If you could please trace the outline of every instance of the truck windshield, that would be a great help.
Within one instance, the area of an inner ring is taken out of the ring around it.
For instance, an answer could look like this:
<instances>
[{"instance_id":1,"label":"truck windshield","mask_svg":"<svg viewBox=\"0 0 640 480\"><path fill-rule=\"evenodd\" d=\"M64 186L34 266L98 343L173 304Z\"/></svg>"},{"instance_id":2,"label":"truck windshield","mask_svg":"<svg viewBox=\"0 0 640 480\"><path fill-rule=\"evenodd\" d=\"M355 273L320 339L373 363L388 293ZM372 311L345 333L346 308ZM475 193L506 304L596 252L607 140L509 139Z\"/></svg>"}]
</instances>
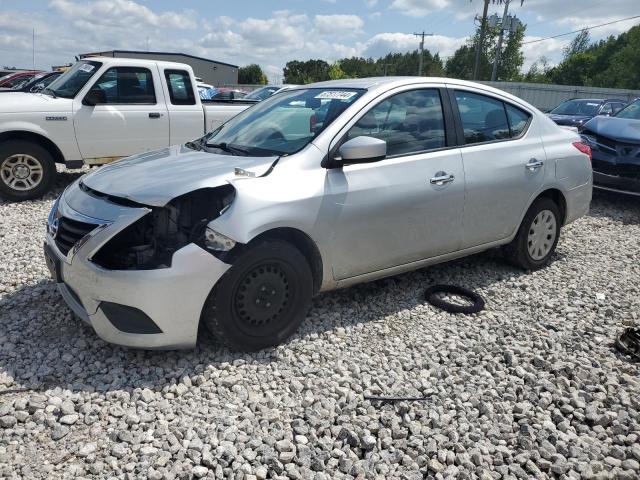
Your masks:
<instances>
[{"instance_id":1,"label":"truck windshield","mask_svg":"<svg viewBox=\"0 0 640 480\"><path fill-rule=\"evenodd\" d=\"M94 61L80 61L44 89L43 93L49 92L58 97L69 98L73 98L99 69L102 63Z\"/></svg>"},{"instance_id":2,"label":"truck windshield","mask_svg":"<svg viewBox=\"0 0 640 480\"><path fill-rule=\"evenodd\" d=\"M288 155L301 150L361 96L365 90L359 89L324 88L311 88L282 92L247 109L202 139L201 145L208 150L215 149L227 154L259 156ZM187 145L194 148L194 143Z\"/></svg>"}]
</instances>

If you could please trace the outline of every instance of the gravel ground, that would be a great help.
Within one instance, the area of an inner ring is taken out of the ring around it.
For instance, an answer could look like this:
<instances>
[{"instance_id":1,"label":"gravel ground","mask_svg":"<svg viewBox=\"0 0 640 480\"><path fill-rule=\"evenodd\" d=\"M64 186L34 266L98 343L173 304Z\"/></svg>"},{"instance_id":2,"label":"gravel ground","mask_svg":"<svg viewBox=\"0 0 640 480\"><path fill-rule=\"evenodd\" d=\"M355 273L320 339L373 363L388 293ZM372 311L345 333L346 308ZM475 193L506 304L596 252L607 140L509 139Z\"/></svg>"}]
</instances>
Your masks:
<instances>
[{"instance_id":1,"label":"gravel ground","mask_svg":"<svg viewBox=\"0 0 640 480\"><path fill-rule=\"evenodd\" d=\"M640 476L640 384L637 364L616 353L611 344L623 327L639 320L640 201L596 194L590 215L565 229L552 266L528 275L508 266L491 252L409 274L317 297L302 330L284 346L254 354L233 353L204 338L193 352L150 352L129 350L106 344L71 314L50 280L41 253L45 218L54 198L19 204L0 203L0 472L0 478L247 478L381 478L605 478L632 479ZM477 316L453 316L426 305L421 296L427 284L450 282L478 290L487 300L487 309ZM365 395L426 396L426 401L383 403L364 399ZM65 172L57 191L77 176Z\"/></svg>"}]
</instances>

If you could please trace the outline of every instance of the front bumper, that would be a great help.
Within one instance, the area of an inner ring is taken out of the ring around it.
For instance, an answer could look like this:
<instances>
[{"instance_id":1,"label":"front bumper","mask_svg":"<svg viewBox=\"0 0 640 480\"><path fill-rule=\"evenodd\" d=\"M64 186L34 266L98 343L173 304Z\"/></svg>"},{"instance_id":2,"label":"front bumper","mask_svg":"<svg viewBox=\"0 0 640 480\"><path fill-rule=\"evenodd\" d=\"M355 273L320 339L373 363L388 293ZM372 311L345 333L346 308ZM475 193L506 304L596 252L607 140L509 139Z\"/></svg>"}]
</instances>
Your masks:
<instances>
[{"instance_id":1,"label":"front bumper","mask_svg":"<svg viewBox=\"0 0 640 480\"><path fill-rule=\"evenodd\" d=\"M107 270L90 261L91 256L117 233L146 213L146 209L122 207L85 194L86 198L79 200L80 193L76 191L69 195L63 194L57 206L57 216L83 222L90 221L99 226L84 237L65 255L57 245L53 235L55 229L49 229L45 242L45 249L59 267L57 278L58 289L69 306L81 319L90 324L99 336L106 341L124 346L144 348L192 348L196 343L201 312L210 290L230 266L194 244L189 244L173 253L171 267L151 270ZM114 304L141 312L157 326L159 333L133 333L137 328L127 328L128 318L114 318L113 309L109 310L105 306ZM71 198L74 208L66 200Z\"/></svg>"}]
</instances>

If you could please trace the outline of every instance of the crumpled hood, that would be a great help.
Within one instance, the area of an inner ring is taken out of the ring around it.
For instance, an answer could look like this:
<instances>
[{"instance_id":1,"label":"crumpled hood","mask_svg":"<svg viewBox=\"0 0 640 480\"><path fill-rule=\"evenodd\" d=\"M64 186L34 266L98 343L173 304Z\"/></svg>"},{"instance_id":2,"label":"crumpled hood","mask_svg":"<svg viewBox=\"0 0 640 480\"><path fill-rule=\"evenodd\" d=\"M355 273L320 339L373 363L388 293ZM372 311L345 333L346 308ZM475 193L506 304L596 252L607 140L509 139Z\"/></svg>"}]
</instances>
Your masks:
<instances>
[{"instance_id":1,"label":"crumpled hood","mask_svg":"<svg viewBox=\"0 0 640 480\"><path fill-rule=\"evenodd\" d=\"M580 124L587 121L593 117L589 116L567 115L553 114L547 114L548 117L558 124L563 125L575 125Z\"/></svg>"},{"instance_id":2,"label":"crumpled hood","mask_svg":"<svg viewBox=\"0 0 640 480\"><path fill-rule=\"evenodd\" d=\"M255 173L256 177L265 174L278 157L247 157L216 154L189 149L182 144L159 150L132 156L102 167L82 178L82 183L97 192L127 199L142 204L152 206L163 206L176 197L198 189L215 187L225 184L230 180L248 178L235 175L235 168L239 168Z\"/></svg>"},{"instance_id":3,"label":"crumpled hood","mask_svg":"<svg viewBox=\"0 0 640 480\"><path fill-rule=\"evenodd\" d=\"M67 113L70 115L72 111L72 100L64 98L54 98L50 95L44 94L25 92L12 92L11 95L6 94L0 95L0 113L23 113L25 114L38 112Z\"/></svg>"},{"instance_id":4,"label":"crumpled hood","mask_svg":"<svg viewBox=\"0 0 640 480\"><path fill-rule=\"evenodd\" d=\"M584 128L594 133L598 134L616 141L630 143L640 143L640 120L612 117L595 117L585 124Z\"/></svg>"}]
</instances>

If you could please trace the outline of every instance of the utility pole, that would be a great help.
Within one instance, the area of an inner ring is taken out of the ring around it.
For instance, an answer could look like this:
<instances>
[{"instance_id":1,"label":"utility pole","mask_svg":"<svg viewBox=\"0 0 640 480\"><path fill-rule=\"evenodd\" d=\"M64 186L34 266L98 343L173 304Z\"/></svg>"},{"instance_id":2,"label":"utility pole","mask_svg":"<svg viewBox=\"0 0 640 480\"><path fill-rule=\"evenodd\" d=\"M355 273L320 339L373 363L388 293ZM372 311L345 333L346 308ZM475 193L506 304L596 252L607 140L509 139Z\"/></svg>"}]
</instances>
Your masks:
<instances>
[{"instance_id":1,"label":"utility pole","mask_svg":"<svg viewBox=\"0 0 640 480\"><path fill-rule=\"evenodd\" d=\"M480 58L481 52L483 48L484 39L486 28L486 24L489 4L490 0L484 0L484 5L483 12L481 20L481 26L480 33L479 42L476 48L475 60L474 64L473 77L474 80L478 80Z\"/></svg>"},{"instance_id":2,"label":"utility pole","mask_svg":"<svg viewBox=\"0 0 640 480\"><path fill-rule=\"evenodd\" d=\"M32 67L34 71L35 69L35 28L33 28L32 33Z\"/></svg>"},{"instance_id":3,"label":"utility pole","mask_svg":"<svg viewBox=\"0 0 640 480\"><path fill-rule=\"evenodd\" d=\"M383 64L384 68L384 75L386 78L387 74L387 68L388 66L392 66L395 64L389 63L385 63Z\"/></svg>"},{"instance_id":4,"label":"utility pole","mask_svg":"<svg viewBox=\"0 0 640 480\"><path fill-rule=\"evenodd\" d=\"M414 33L414 35L420 38L421 38L421 40L419 46L419 59L418 76L422 76L423 64L424 41L424 36L433 36L434 34L432 33L428 34L423 31L422 33Z\"/></svg>"},{"instance_id":5,"label":"utility pole","mask_svg":"<svg viewBox=\"0 0 640 480\"><path fill-rule=\"evenodd\" d=\"M507 17L510 0L505 0L505 5L503 14L502 19L496 52L494 62L493 68L492 70L491 81L495 81L497 74L498 65L500 58L501 51L504 34L504 22Z\"/></svg>"}]
</instances>

